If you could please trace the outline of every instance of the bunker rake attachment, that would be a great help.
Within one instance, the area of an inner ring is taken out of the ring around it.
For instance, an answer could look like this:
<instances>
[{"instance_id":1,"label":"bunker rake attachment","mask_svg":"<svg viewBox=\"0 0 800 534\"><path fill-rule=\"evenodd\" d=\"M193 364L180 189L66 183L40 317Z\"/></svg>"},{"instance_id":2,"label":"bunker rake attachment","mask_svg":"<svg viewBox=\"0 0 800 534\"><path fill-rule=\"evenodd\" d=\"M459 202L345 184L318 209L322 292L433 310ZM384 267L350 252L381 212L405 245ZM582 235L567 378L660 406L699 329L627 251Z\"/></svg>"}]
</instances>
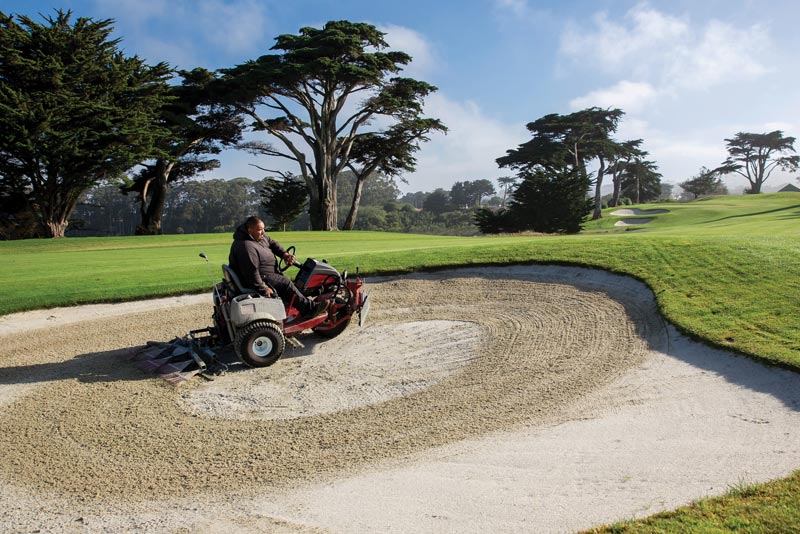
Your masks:
<instances>
[{"instance_id":1,"label":"bunker rake attachment","mask_svg":"<svg viewBox=\"0 0 800 534\"><path fill-rule=\"evenodd\" d=\"M216 353L207 346L209 337L195 337L195 334L203 331L192 331L189 336L177 337L169 342L148 341L145 347L135 352L130 359L138 367L145 372L154 373L173 385L177 385L197 375L210 380L225 373L228 369L228 365L219 359Z\"/></svg>"}]
</instances>

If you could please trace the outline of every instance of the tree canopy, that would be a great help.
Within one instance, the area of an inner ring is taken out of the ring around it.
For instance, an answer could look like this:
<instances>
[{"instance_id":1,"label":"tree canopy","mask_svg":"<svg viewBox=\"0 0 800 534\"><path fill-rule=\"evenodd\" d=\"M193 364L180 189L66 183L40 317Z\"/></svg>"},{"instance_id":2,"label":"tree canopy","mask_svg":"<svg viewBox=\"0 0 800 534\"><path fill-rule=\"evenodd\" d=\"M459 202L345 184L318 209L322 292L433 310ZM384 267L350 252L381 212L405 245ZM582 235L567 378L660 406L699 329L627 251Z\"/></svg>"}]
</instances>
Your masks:
<instances>
[{"instance_id":1,"label":"tree canopy","mask_svg":"<svg viewBox=\"0 0 800 534\"><path fill-rule=\"evenodd\" d=\"M354 140L347 166L353 172L357 179L353 193L350 197L352 201L342 229L348 230L353 229L358 211L364 182L378 171L382 176L391 178L400 177L402 172L414 172L416 165L415 152L419 150L419 142L430 140L428 134L433 131L446 132L446 127L438 119L422 118L415 115L421 112L421 107L415 106L413 112L409 112L407 118L382 132L368 132L357 135Z\"/></svg>"},{"instance_id":2,"label":"tree canopy","mask_svg":"<svg viewBox=\"0 0 800 534\"><path fill-rule=\"evenodd\" d=\"M0 13L0 135L0 180L6 184L13 183L17 192L24 191L25 201L50 237L63 237L70 216L82 192L102 179L116 177L146 158L155 156L154 145L167 133L155 120L166 101L169 68L163 63L150 67L137 57L126 57L118 48L119 40L111 39L111 20L72 19L72 13L59 10L54 17L46 17L43 25L25 16L13 17Z\"/></svg>"},{"instance_id":3,"label":"tree canopy","mask_svg":"<svg viewBox=\"0 0 800 534\"><path fill-rule=\"evenodd\" d=\"M336 183L339 173L350 163L352 170L365 179L376 169L390 175L395 170L413 168L413 149L431 130L444 130L439 120L422 118L422 104L425 97L437 89L431 85L417 80L394 76L412 60L408 54L398 51L387 51L383 33L371 24L345 21L330 21L321 29L307 27L300 30L298 35L285 34L277 37L273 48L277 53L265 55L230 69L223 69L223 87L220 92L244 114L252 119L254 130L265 132L279 143L277 147L267 143L252 143L247 146L252 152L294 161L309 190L311 223L314 229L333 230L338 229ZM385 117L393 125L370 136L363 135L371 120L380 116ZM352 106L355 97L363 97L360 102Z\"/></svg>"},{"instance_id":4,"label":"tree canopy","mask_svg":"<svg viewBox=\"0 0 800 534\"><path fill-rule=\"evenodd\" d=\"M726 194L727 190L717 172L710 170L705 167L701 167L699 173L695 176L685 181L678 184L683 190L690 194L695 198L702 196L714 194Z\"/></svg>"},{"instance_id":5,"label":"tree canopy","mask_svg":"<svg viewBox=\"0 0 800 534\"><path fill-rule=\"evenodd\" d=\"M532 135L532 139L514 149L508 150L506 155L497 159L498 166L529 172L538 168L565 176L564 169L570 169L588 176L586 164L595 159L599 165L594 177L595 191L595 204L594 218L599 218L601 206L601 188L607 164L623 147L610 137L616 131L618 123L624 112L619 109L604 109L592 107L566 115L550 114L528 124L527 128Z\"/></svg>"},{"instance_id":6,"label":"tree canopy","mask_svg":"<svg viewBox=\"0 0 800 534\"><path fill-rule=\"evenodd\" d=\"M721 174L737 174L747 179L751 186L745 193L757 194L761 192L762 185L776 168L789 172L795 172L800 164L800 156L793 155L795 137L785 137L782 131L777 130L762 134L739 132L733 138L725 139L729 157L715 171Z\"/></svg>"},{"instance_id":7,"label":"tree canopy","mask_svg":"<svg viewBox=\"0 0 800 534\"><path fill-rule=\"evenodd\" d=\"M526 170L536 167L561 169L566 166L586 172L586 163L605 150L611 133L616 131L618 121L624 113L618 109L605 110L597 107L593 107L566 115L549 114L526 125L532 139L506 152L506 156L497 159L498 166Z\"/></svg>"},{"instance_id":8,"label":"tree canopy","mask_svg":"<svg viewBox=\"0 0 800 534\"><path fill-rule=\"evenodd\" d=\"M494 186L489 180L484 179L469 181L459 181L454 183L450 191L450 201L453 206L459 209L466 209L479 207L483 198L492 195L496 193Z\"/></svg>"},{"instance_id":9,"label":"tree canopy","mask_svg":"<svg viewBox=\"0 0 800 534\"><path fill-rule=\"evenodd\" d=\"M631 163L641 162L648 153L640 148L643 141L640 139L626 141L620 144L619 148L611 159L607 168L607 172L611 175L613 187L612 197L609 206L618 206L620 201L623 178L629 170L628 168Z\"/></svg>"},{"instance_id":10,"label":"tree canopy","mask_svg":"<svg viewBox=\"0 0 800 534\"><path fill-rule=\"evenodd\" d=\"M136 192L140 207L141 221L136 230L137 234L161 234L163 208L169 184L198 174L219 167L219 160L205 158L205 154L219 154L224 146L232 146L240 141L243 126L241 118L232 107L218 104L210 87L217 78L207 70L198 68L191 71L180 71L183 83L169 87L169 100L162 108L158 120L160 125L169 131L169 135L161 139L158 145L160 155L152 160L140 163L142 168L129 183L122 188L124 192Z\"/></svg>"},{"instance_id":11,"label":"tree canopy","mask_svg":"<svg viewBox=\"0 0 800 534\"><path fill-rule=\"evenodd\" d=\"M273 178L265 178L264 186L261 191L262 205L267 213L275 223L273 227L274 230L286 231L287 225L297 218L305 207L308 195L306 187L302 180L288 173L280 180Z\"/></svg>"},{"instance_id":12,"label":"tree canopy","mask_svg":"<svg viewBox=\"0 0 800 534\"><path fill-rule=\"evenodd\" d=\"M508 209L503 209L495 213L485 208L478 211L475 217L476 223L484 233L531 231L547 233L576 233L581 230L584 219L591 210L593 202L587 198L586 192L590 184L589 177L576 168L563 167L559 169L534 168L523 170L518 175L521 181L514 191Z\"/></svg>"},{"instance_id":13,"label":"tree canopy","mask_svg":"<svg viewBox=\"0 0 800 534\"><path fill-rule=\"evenodd\" d=\"M661 179L662 175L658 172L658 167L656 163L652 161L641 159L635 159L625 166L621 176L621 194L629 198L636 204L654 201L660 197L661 193Z\"/></svg>"},{"instance_id":14,"label":"tree canopy","mask_svg":"<svg viewBox=\"0 0 800 534\"><path fill-rule=\"evenodd\" d=\"M593 182L595 186L593 218L599 218L602 203L601 188L605 173L610 170L615 179L621 172L622 162L630 158L638 147L638 140L620 144L612 138L620 119L624 114L623 110L592 107L566 115L550 114L528 124L527 128L533 137L496 160L499 166L516 170L520 183L514 192L509 209L494 215L484 211L479 214L478 223L484 231L532 230L544 232L576 232L580 230L587 205L586 196ZM586 167L592 160L598 165L593 180Z\"/></svg>"},{"instance_id":15,"label":"tree canopy","mask_svg":"<svg viewBox=\"0 0 800 534\"><path fill-rule=\"evenodd\" d=\"M436 214L441 214L447 212L450 208L449 194L443 188L437 188L426 197L423 203L423 210Z\"/></svg>"}]
</instances>

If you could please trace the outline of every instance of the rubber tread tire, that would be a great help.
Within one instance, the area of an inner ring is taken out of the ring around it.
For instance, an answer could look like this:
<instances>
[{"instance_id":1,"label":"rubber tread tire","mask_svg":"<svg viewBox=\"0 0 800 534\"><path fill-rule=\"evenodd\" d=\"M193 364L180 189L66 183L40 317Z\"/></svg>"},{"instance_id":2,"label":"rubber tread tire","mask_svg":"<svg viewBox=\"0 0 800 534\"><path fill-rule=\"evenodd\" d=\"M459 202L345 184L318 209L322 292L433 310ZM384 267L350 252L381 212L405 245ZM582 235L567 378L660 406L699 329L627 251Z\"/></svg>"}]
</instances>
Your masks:
<instances>
[{"instance_id":1,"label":"rubber tread tire","mask_svg":"<svg viewBox=\"0 0 800 534\"><path fill-rule=\"evenodd\" d=\"M245 364L251 367L257 368L270 366L276 362L281 356L285 348L285 338L278 325L269 321L260 320L249 323L246 327L236 334L235 347L236 353ZM252 347L258 337L263 336L269 337L273 344L273 348L267 356L259 356L252 351Z\"/></svg>"}]
</instances>

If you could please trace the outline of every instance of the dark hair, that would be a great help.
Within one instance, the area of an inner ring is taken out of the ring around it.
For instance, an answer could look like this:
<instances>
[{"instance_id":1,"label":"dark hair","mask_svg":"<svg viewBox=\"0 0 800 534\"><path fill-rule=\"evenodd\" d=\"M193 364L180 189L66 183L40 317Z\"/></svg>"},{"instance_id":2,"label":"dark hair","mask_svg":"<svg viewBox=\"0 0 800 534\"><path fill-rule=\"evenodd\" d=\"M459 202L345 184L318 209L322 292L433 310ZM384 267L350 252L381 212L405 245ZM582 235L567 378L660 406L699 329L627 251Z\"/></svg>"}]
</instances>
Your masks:
<instances>
[{"instance_id":1,"label":"dark hair","mask_svg":"<svg viewBox=\"0 0 800 534\"><path fill-rule=\"evenodd\" d=\"M245 222L246 227L248 228L252 228L263 222L259 217L255 216L250 216Z\"/></svg>"}]
</instances>

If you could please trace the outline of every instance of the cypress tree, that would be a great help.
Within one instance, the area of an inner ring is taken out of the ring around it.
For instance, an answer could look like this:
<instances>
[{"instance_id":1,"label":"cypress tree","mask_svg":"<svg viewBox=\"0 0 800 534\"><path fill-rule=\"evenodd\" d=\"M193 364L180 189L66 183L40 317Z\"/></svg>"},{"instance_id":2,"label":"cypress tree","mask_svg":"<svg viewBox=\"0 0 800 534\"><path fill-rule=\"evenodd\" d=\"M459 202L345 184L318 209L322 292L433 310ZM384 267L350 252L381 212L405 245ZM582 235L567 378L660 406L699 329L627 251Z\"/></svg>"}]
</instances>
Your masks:
<instances>
[{"instance_id":1,"label":"cypress tree","mask_svg":"<svg viewBox=\"0 0 800 534\"><path fill-rule=\"evenodd\" d=\"M15 193L21 194L49 237L63 237L70 217L82 192L104 179L117 177L140 161L157 156L153 145L168 132L156 124L157 113L165 103L170 69L164 64L149 66L136 56L126 57L118 48L119 40L110 38L113 21L78 18L73 21L71 12L58 10L54 17L45 17L45 24L40 24L25 16L8 16L0 11L0 182L13 185Z\"/></svg>"}]
</instances>

